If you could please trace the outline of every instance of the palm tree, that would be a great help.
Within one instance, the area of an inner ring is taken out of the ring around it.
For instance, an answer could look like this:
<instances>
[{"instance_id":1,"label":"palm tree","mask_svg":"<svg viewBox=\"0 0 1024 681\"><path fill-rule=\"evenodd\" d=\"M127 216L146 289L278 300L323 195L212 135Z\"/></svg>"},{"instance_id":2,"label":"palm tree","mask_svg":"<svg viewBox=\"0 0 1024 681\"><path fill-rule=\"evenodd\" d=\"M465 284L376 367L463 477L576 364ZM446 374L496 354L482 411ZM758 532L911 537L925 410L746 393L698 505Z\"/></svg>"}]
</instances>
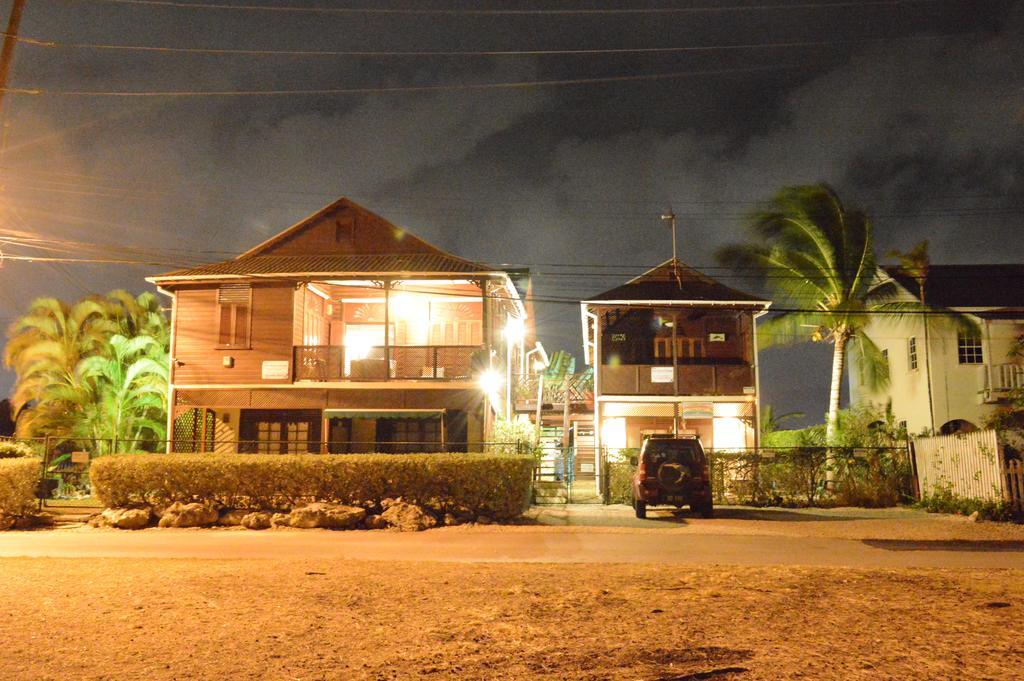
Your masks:
<instances>
[{"instance_id":1,"label":"palm tree","mask_svg":"<svg viewBox=\"0 0 1024 681\"><path fill-rule=\"evenodd\" d=\"M922 308L926 305L926 284L930 266L929 241L923 240L905 252L894 250L890 251L888 255L897 259L902 271L914 280L918 287L919 300ZM929 413L929 428L934 434L935 428L935 423L930 364L930 351L929 322L928 315L923 315L924 345L923 349L925 376Z\"/></svg>"},{"instance_id":2,"label":"palm tree","mask_svg":"<svg viewBox=\"0 0 1024 681\"><path fill-rule=\"evenodd\" d=\"M19 436L48 435L87 439L98 453L107 447L98 443L159 440L165 438L165 427L169 327L155 296L146 292L135 298L123 291L113 291L105 297L91 296L70 306L53 298L34 300L29 313L11 325L5 359L18 375L12 404L15 411L31 402L32 406L18 422Z\"/></svg>"},{"instance_id":3,"label":"palm tree","mask_svg":"<svg viewBox=\"0 0 1024 681\"><path fill-rule=\"evenodd\" d=\"M775 297L780 313L760 324L759 337L763 346L811 341L832 343L833 357L826 427L826 442L835 443L843 374L848 352L856 355L861 372L861 379L869 388L884 388L889 380L887 359L863 330L871 315L882 314L899 318L919 304L895 300L897 288L892 281L879 283L871 222L864 212L845 207L832 187L820 184L783 188L752 216L749 223L752 239L749 243L729 245L719 250L719 261L738 269L751 270L762 276Z\"/></svg>"}]
</instances>

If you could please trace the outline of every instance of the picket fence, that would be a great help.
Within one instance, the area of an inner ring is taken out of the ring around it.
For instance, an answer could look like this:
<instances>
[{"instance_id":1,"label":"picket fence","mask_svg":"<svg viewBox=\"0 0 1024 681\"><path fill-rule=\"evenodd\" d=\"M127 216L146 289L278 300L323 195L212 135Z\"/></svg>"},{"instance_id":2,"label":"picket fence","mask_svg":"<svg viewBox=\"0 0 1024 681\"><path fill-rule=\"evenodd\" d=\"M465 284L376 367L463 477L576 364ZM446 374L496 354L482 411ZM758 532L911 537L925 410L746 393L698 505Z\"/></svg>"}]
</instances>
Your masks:
<instances>
[{"instance_id":1,"label":"picket fence","mask_svg":"<svg viewBox=\"0 0 1024 681\"><path fill-rule=\"evenodd\" d=\"M1018 460L1005 461L995 430L983 430L970 433L913 439L913 446L920 493L924 496L947 490L959 497L994 500L1004 500L1015 512L1024 512L1024 463Z\"/></svg>"}]
</instances>

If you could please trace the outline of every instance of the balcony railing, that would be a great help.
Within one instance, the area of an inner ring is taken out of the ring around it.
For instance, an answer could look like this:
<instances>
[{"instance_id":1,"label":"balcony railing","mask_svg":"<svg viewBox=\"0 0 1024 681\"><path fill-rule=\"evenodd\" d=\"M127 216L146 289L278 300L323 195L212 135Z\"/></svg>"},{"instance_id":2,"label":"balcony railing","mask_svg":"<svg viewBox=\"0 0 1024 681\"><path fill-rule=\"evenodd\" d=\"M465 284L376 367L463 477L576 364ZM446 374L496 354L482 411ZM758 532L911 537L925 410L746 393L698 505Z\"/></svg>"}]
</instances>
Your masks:
<instances>
[{"instance_id":1,"label":"balcony railing","mask_svg":"<svg viewBox=\"0 0 1024 681\"><path fill-rule=\"evenodd\" d=\"M989 384L991 392L1000 393L1004 393L1014 390L1024 389L1024 364L1006 363L1008 364L989 365Z\"/></svg>"},{"instance_id":2,"label":"balcony railing","mask_svg":"<svg viewBox=\"0 0 1024 681\"><path fill-rule=\"evenodd\" d=\"M679 364L675 378L677 389L673 387L672 366L645 365L603 365L599 367L601 380L599 384L601 395L740 395L752 393L755 387L753 366L746 364Z\"/></svg>"},{"instance_id":3,"label":"balcony railing","mask_svg":"<svg viewBox=\"0 0 1024 681\"><path fill-rule=\"evenodd\" d=\"M473 356L481 350L480 346L447 346L400 346L361 348L356 353L344 346L295 346L294 351L295 381L371 381L394 380L469 380L471 376Z\"/></svg>"}]
</instances>

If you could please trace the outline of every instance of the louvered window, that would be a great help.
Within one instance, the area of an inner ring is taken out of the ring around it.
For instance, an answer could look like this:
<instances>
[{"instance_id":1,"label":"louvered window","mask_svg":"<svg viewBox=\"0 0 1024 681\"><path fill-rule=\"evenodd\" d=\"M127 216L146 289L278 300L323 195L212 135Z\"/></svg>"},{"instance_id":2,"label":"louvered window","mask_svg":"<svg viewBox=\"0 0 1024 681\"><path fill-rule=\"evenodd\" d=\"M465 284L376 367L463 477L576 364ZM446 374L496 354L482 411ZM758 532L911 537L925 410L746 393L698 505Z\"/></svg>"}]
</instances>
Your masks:
<instances>
[{"instance_id":1,"label":"louvered window","mask_svg":"<svg viewBox=\"0 0 1024 681\"><path fill-rule=\"evenodd\" d=\"M218 347L229 348L248 348L250 343L250 327L251 287L247 285L224 285L218 291L219 324Z\"/></svg>"}]
</instances>

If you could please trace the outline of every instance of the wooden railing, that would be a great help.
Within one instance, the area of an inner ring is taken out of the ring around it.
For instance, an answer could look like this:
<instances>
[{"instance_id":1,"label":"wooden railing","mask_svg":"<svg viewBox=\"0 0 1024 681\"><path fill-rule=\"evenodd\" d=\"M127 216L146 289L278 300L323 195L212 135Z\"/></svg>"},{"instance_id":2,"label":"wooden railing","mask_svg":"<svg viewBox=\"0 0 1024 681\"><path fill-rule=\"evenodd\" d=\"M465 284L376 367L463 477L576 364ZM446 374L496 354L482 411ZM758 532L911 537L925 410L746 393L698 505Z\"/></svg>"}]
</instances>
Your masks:
<instances>
[{"instance_id":1,"label":"wooden railing","mask_svg":"<svg viewBox=\"0 0 1024 681\"><path fill-rule=\"evenodd\" d=\"M294 351L295 381L370 381L393 380L470 380L473 356L481 350L480 346L400 346L361 348L357 356L349 350L348 357L344 346L295 346Z\"/></svg>"},{"instance_id":2,"label":"wooden railing","mask_svg":"<svg viewBox=\"0 0 1024 681\"><path fill-rule=\"evenodd\" d=\"M724 364L679 364L674 378L672 366L658 365L600 365L600 386L601 395L740 395L752 393L755 385L753 366L741 363ZM675 378L676 387L672 385Z\"/></svg>"},{"instance_id":3,"label":"wooden railing","mask_svg":"<svg viewBox=\"0 0 1024 681\"><path fill-rule=\"evenodd\" d=\"M1015 389L1024 389L1024 364L1008 363L1004 364L989 365L989 386L991 391L996 392L1008 392Z\"/></svg>"}]
</instances>

